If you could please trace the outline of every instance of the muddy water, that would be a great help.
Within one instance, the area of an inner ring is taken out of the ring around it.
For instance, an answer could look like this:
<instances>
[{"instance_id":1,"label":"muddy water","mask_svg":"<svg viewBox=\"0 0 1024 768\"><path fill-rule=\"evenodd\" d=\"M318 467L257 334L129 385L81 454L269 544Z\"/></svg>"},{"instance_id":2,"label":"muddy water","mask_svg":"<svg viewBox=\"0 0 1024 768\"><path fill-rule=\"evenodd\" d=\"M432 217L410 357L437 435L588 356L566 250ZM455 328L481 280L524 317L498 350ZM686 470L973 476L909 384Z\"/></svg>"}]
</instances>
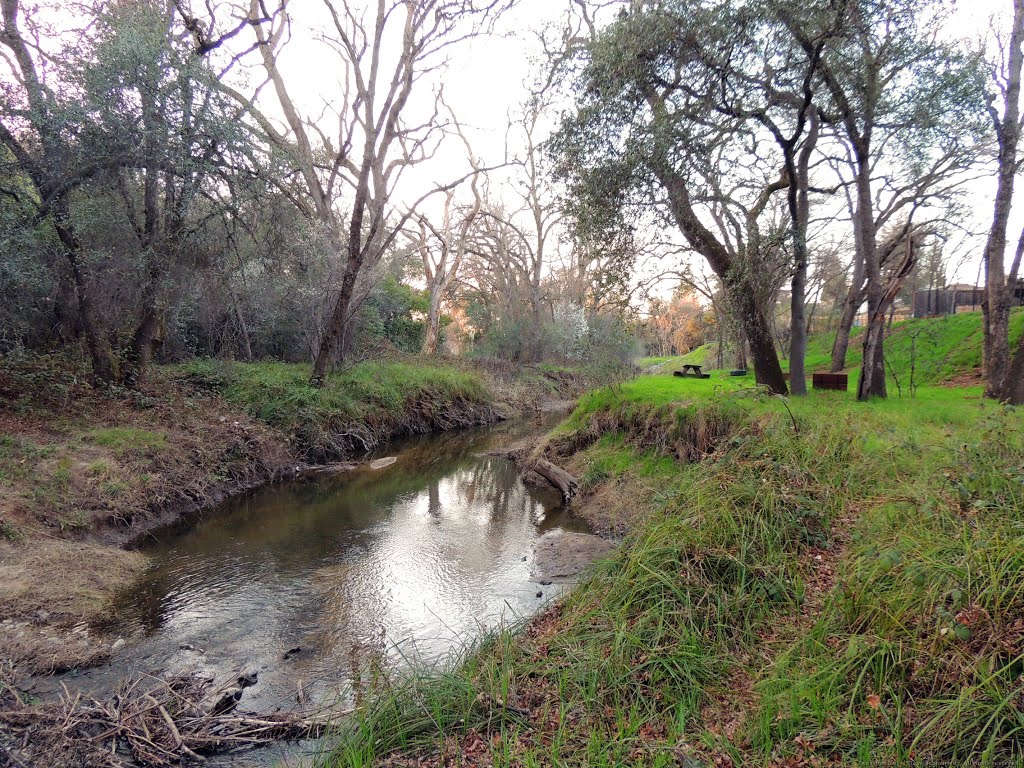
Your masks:
<instances>
[{"instance_id":1,"label":"muddy water","mask_svg":"<svg viewBox=\"0 0 1024 768\"><path fill-rule=\"evenodd\" d=\"M128 641L108 666L85 673L84 687L100 687L132 671L203 672L224 680L243 668L258 671L258 683L246 691L241 704L251 712L293 707L299 686L313 702L345 700L369 658L376 656L398 666L410 659L437 660L481 630L528 615L557 594L558 586L541 585L530 579L534 545L548 532L586 529L563 510L558 495L525 487L509 460L481 454L552 426L552 418L409 440L388 450L399 460L383 470L361 469L351 473L271 488L229 504L182 528L157 533L140 548L153 558L154 568L136 588L125 594L107 631Z\"/></svg>"}]
</instances>

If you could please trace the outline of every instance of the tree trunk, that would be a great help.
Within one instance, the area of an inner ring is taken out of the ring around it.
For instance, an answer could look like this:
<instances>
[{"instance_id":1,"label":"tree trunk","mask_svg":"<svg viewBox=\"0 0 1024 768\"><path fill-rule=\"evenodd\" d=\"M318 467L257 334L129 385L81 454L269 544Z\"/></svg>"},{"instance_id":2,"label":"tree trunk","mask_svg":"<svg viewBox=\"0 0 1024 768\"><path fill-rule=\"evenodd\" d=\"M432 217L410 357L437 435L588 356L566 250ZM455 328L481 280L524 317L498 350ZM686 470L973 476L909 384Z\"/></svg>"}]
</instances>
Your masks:
<instances>
[{"instance_id":1,"label":"tree trunk","mask_svg":"<svg viewBox=\"0 0 1024 768\"><path fill-rule=\"evenodd\" d=\"M853 269L850 287L844 303L832 350L830 371L835 373L843 370L846 366L846 357L850 340L850 335L858 310L864 299L864 269L862 256L855 250Z\"/></svg>"},{"instance_id":2,"label":"tree trunk","mask_svg":"<svg viewBox=\"0 0 1024 768\"><path fill-rule=\"evenodd\" d=\"M1024 333L1022 333L1015 352L1009 364L1007 372L1002 384L1000 399L1012 405L1024 405Z\"/></svg>"},{"instance_id":3,"label":"tree trunk","mask_svg":"<svg viewBox=\"0 0 1024 768\"><path fill-rule=\"evenodd\" d=\"M995 121L999 148L997 182L992 225L983 256L986 279L986 295L983 304L983 361L986 384L985 394L989 397L1002 397L1008 389L1004 384L1010 365L1008 331L1010 303L1004 263L1008 222L1011 210L1017 165L1020 128L1019 123L1019 105L1022 65L1024 61L1024 0L1014 0L1014 13L1012 30L1008 50L1007 73L1003 116ZM1011 390L1014 384L1008 383Z\"/></svg>"},{"instance_id":4,"label":"tree trunk","mask_svg":"<svg viewBox=\"0 0 1024 768\"><path fill-rule=\"evenodd\" d=\"M250 336L246 320L239 301L237 294L228 281L228 289L241 336L243 357L246 362L252 362L253 356Z\"/></svg>"},{"instance_id":5,"label":"tree trunk","mask_svg":"<svg viewBox=\"0 0 1024 768\"><path fill-rule=\"evenodd\" d=\"M735 350L734 362L735 368L745 370L747 367L746 342L742 330L739 330L736 335L735 340L736 347Z\"/></svg>"},{"instance_id":6,"label":"tree trunk","mask_svg":"<svg viewBox=\"0 0 1024 768\"><path fill-rule=\"evenodd\" d=\"M322 336L314 362L310 380L311 386L322 387L326 379L328 369L343 337L346 328L360 261L350 255L340 291L332 313Z\"/></svg>"},{"instance_id":7,"label":"tree trunk","mask_svg":"<svg viewBox=\"0 0 1024 768\"><path fill-rule=\"evenodd\" d=\"M737 308L750 348L757 383L768 387L773 393L784 395L788 392L766 313L757 300L757 292L749 276L739 275L733 258L728 251L703 224L693 208L686 179L664 169L658 176L667 190L674 219L691 246L703 255L728 292L730 305Z\"/></svg>"},{"instance_id":8,"label":"tree trunk","mask_svg":"<svg viewBox=\"0 0 1024 768\"><path fill-rule=\"evenodd\" d=\"M105 387L116 382L116 371L112 352L102 333L94 313L90 289L79 259L81 246L70 224L66 203L61 202L56 208L54 216L54 226L64 248L65 255L71 268L78 308L79 319L85 338L91 361L94 385Z\"/></svg>"},{"instance_id":9,"label":"tree trunk","mask_svg":"<svg viewBox=\"0 0 1024 768\"><path fill-rule=\"evenodd\" d=\"M805 259L797 264L791 283L791 319L790 342L790 387L793 395L807 395L806 385L805 362L807 343L807 326L805 316L805 300L807 269L807 263Z\"/></svg>"},{"instance_id":10,"label":"tree trunk","mask_svg":"<svg viewBox=\"0 0 1024 768\"><path fill-rule=\"evenodd\" d=\"M869 320L865 335L863 347L863 359L858 384L858 400L864 401L874 397L886 398L887 394L884 362L883 341L885 330L885 315L884 310L879 311L877 303L873 309L870 297L868 313Z\"/></svg>"},{"instance_id":11,"label":"tree trunk","mask_svg":"<svg viewBox=\"0 0 1024 768\"><path fill-rule=\"evenodd\" d=\"M431 291L429 308L427 318L426 332L422 352L425 355L432 355L436 354L439 337L440 309L440 290L436 291Z\"/></svg>"},{"instance_id":12,"label":"tree trunk","mask_svg":"<svg viewBox=\"0 0 1024 768\"><path fill-rule=\"evenodd\" d=\"M532 467L535 472L547 480L550 484L561 492L564 500L568 503L575 494L579 487L579 480L563 469L544 459L538 459Z\"/></svg>"},{"instance_id":13,"label":"tree trunk","mask_svg":"<svg viewBox=\"0 0 1024 768\"><path fill-rule=\"evenodd\" d=\"M732 303L739 311L754 367L756 383L767 387L775 394L787 395L788 389L775 346L769 322L764 311L758 306L752 286L746 285L744 280L742 285L733 287Z\"/></svg>"},{"instance_id":14,"label":"tree trunk","mask_svg":"<svg viewBox=\"0 0 1024 768\"><path fill-rule=\"evenodd\" d=\"M863 401L875 397L887 397L883 349L887 312L892 305L903 284L913 268L916 258L916 252L913 245L913 231L907 233L905 254L900 264L894 269L887 285L883 288L878 280L874 280L869 292L869 322L865 335L863 361L858 386L858 399Z\"/></svg>"},{"instance_id":15,"label":"tree trunk","mask_svg":"<svg viewBox=\"0 0 1024 768\"><path fill-rule=\"evenodd\" d=\"M159 275L152 275L150 284L145 287L142 316L128 347L124 354L124 362L122 370L122 381L127 388L136 388L143 378L147 367L152 357L154 339L160 323L158 302L159 288Z\"/></svg>"}]
</instances>

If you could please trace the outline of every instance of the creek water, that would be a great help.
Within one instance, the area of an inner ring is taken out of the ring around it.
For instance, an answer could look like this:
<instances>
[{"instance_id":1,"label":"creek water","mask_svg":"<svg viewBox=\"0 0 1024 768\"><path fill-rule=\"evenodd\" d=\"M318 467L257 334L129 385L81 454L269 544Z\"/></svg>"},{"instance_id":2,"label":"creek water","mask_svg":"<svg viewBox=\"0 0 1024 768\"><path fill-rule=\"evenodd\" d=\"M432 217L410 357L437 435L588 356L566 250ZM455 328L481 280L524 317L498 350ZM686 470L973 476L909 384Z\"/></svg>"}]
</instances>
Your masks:
<instances>
[{"instance_id":1,"label":"creek water","mask_svg":"<svg viewBox=\"0 0 1024 768\"><path fill-rule=\"evenodd\" d=\"M558 493L524 486L510 460L484 454L550 427L557 417L550 415L479 429L412 438L388 448L398 461L383 470L364 468L335 476L271 487L225 505L185 525L155 533L139 548L153 559L153 568L139 584L123 595L106 630L128 642L108 665L83 673L75 687L101 688L132 672L160 670L164 674L197 672L227 680L244 668L258 672L258 683L245 691L240 707L257 713L294 707L299 686L312 702L344 702L371 656L399 666L412 660L437 661L485 629L530 615L565 587L530 580L534 547L541 537L558 530L587 531L585 524L564 512Z\"/></svg>"}]
</instances>

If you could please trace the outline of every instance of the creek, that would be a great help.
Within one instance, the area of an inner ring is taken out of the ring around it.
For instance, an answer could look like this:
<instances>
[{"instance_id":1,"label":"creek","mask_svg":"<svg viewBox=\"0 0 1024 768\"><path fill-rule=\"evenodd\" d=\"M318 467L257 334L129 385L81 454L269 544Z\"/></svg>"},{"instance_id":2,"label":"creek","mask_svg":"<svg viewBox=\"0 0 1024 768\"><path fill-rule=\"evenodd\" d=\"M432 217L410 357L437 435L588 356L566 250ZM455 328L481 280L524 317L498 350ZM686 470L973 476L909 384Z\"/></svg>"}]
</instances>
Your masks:
<instances>
[{"instance_id":1,"label":"creek","mask_svg":"<svg viewBox=\"0 0 1024 768\"><path fill-rule=\"evenodd\" d=\"M587 526L564 511L558 492L525 486L511 461L488 453L551 428L559 416L550 414L489 427L407 439L386 448L398 461L377 471L364 464L352 472L271 486L148 537L140 547L154 562L146 577L123 595L104 631L127 642L107 664L76 676L73 687L95 690L112 687L118 679L138 672L198 673L229 680L243 670L257 672L258 682L246 690L239 706L255 713L294 708L298 693L311 704L349 704L372 658L392 667L440 661L483 631L528 617L566 588L564 584L540 584L531 574L536 544L559 531L587 532Z\"/></svg>"}]
</instances>

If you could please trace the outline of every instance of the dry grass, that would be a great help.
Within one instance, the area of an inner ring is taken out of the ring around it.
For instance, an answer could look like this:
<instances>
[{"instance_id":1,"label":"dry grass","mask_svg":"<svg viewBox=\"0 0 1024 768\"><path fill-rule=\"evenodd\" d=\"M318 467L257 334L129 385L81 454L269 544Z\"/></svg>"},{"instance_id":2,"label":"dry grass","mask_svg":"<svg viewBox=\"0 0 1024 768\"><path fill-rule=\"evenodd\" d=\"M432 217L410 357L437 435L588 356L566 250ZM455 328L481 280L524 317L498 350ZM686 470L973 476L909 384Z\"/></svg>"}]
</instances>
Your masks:
<instances>
[{"instance_id":1,"label":"dry grass","mask_svg":"<svg viewBox=\"0 0 1024 768\"><path fill-rule=\"evenodd\" d=\"M88 627L106 617L110 603L117 590L139 576L146 567L148 561L143 555L106 546L44 538L17 544L0 544L0 581L5 587L0 593L0 643L4 657L16 663L25 671L46 673L92 665L108 656L109 642Z\"/></svg>"}]
</instances>

